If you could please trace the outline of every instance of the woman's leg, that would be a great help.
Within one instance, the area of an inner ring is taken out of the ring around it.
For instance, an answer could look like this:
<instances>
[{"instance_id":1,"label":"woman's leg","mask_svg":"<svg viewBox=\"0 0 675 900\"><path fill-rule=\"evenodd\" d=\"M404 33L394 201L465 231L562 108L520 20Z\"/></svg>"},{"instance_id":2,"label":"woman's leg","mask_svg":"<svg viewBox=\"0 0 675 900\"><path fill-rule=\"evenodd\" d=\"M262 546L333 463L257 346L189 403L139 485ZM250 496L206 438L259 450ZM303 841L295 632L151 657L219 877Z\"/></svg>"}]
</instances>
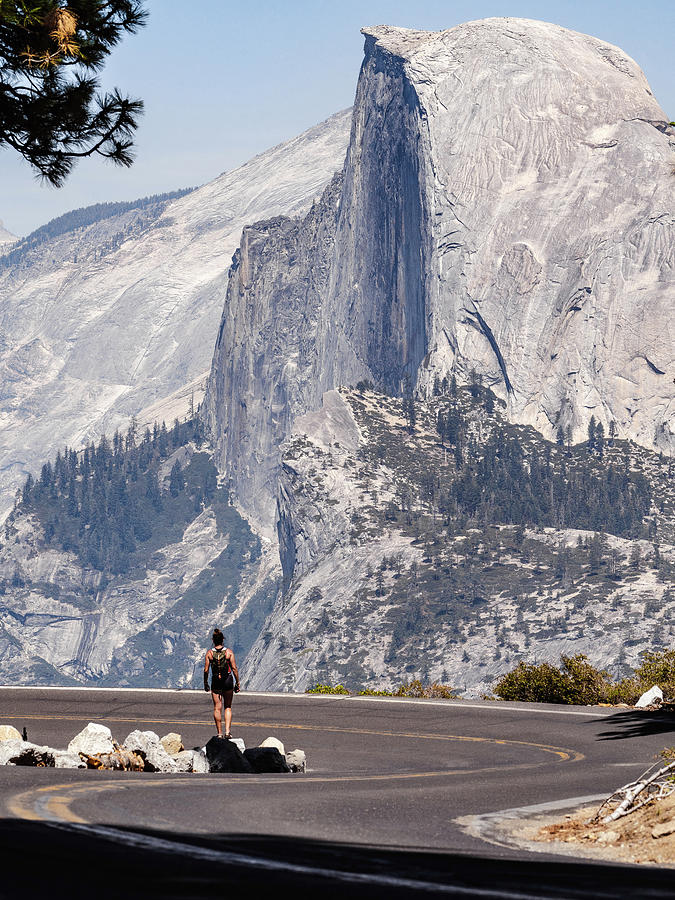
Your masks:
<instances>
[{"instance_id":1,"label":"woman's leg","mask_svg":"<svg viewBox=\"0 0 675 900\"><path fill-rule=\"evenodd\" d=\"M232 709L231 711L233 693L232 689L231 691L224 692L222 699L223 700L224 716L225 735L229 736L231 732Z\"/></svg>"},{"instance_id":2,"label":"woman's leg","mask_svg":"<svg viewBox=\"0 0 675 900\"><path fill-rule=\"evenodd\" d=\"M221 717L222 705L222 696L218 693L212 691L212 697L214 705L214 710L213 714L218 736L222 736L222 721Z\"/></svg>"}]
</instances>

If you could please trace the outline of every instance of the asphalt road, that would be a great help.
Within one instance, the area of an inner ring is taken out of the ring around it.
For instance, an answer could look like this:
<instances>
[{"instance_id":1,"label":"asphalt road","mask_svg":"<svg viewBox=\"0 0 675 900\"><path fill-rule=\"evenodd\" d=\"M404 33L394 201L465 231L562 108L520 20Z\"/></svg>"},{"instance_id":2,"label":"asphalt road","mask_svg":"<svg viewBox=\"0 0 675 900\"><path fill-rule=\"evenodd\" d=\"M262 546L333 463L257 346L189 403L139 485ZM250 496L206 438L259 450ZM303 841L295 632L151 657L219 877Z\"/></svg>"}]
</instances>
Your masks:
<instances>
[{"instance_id":1,"label":"asphalt road","mask_svg":"<svg viewBox=\"0 0 675 900\"><path fill-rule=\"evenodd\" d=\"M663 747L673 743L674 719L667 714L518 704L422 701L242 693L235 697L233 732L252 747L271 734L307 753L309 769L306 775L264 776L184 776L0 767L0 837L4 882L17 890L38 884L53 896L91 896L91 879L96 878L99 896L200 896L224 880L245 890L287 886L298 895L398 896L436 892L458 896L509 897L672 897L672 871L574 862L486 842L457 825L456 818L605 794L639 774ZM120 742L134 728L181 732L186 747L203 745L214 731L209 695L199 692L95 691L0 689L0 722L27 729L30 741L63 747L89 720L107 724Z\"/></svg>"}]
</instances>

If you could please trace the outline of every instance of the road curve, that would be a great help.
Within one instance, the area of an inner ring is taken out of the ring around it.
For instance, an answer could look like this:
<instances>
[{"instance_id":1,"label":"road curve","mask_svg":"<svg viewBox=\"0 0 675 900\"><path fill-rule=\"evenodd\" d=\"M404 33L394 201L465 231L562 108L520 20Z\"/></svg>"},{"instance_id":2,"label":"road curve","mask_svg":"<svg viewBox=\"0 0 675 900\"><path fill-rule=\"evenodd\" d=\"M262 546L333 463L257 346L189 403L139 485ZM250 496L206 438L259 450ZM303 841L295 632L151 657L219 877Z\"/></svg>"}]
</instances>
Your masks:
<instances>
[{"instance_id":1,"label":"road curve","mask_svg":"<svg viewBox=\"0 0 675 900\"><path fill-rule=\"evenodd\" d=\"M131 881L153 896L189 896L193 880L201 896L205 876L217 882L225 871L243 887L286 881L295 891L338 890L370 896L453 891L455 896L536 897L601 896L599 884L615 883L611 896L625 896L632 878L649 879L651 891L671 890L665 871L576 863L487 843L459 826L455 820L513 808L604 794L638 774L671 739L673 721L664 716L627 711L535 705L241 693L235 700L233 732L252 747L271 734L307 752L309 772L301 776L173 776L1 767L0 792L3 806L0 840L7 874L23 875L12 851L13 842L39 844L43 853L78 858L80 867L64 872L63 895L74 896L74 881L88 877L82 851L109 865L111 897ZM0 689L0 722L27 729L31 741L63 747L89 720L107 724L120 742L134 728L181 732L186 746L202 746L213 732L210 698L203 692ZM159 858L163 873L178 865L182 875L153 881ZM53 877L49 884L52 896L59 896ZM114 861L121 853L125 867Z\"/></svg>"}]
</instances>

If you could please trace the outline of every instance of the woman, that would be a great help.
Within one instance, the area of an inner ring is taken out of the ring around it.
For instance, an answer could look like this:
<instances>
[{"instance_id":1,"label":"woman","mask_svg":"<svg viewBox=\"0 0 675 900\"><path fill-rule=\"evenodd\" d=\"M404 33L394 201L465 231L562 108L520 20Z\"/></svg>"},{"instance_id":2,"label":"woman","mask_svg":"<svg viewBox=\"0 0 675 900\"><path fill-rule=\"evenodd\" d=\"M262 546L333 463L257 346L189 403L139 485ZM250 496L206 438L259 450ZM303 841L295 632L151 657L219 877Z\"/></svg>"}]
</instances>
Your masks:
<instances>
[{"instance_id":1,"label":"woman","mask_svg":"<svg viewBox=\"0 0 675 900\"><path fill-rule=\"evenodd\" d=\"M213 648L208 650L206 654L204 669L204 691L211 691L214 707L214 720L216 725L218 737L231 738L232 700L234 692L239 692L240 688L238 672L234 655L230 649L224 647L224 635L217 627L212 635ZM225 735L222 731L222 711L224 707L225 713ZM208 682L209 669L212 669L211 688Z\"/></svg>"}]
</instances>

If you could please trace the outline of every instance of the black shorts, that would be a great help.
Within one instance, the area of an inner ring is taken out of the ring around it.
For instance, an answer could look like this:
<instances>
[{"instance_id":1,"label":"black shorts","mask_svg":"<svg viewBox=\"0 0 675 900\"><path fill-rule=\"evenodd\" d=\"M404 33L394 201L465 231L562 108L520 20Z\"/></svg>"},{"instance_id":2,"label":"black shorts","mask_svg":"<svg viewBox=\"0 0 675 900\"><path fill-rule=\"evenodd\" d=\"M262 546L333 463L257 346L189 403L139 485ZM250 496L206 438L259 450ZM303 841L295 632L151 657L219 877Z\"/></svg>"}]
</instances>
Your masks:
<instances>
[{"instance_id":1,"label":"black shorts","mask_svg":"<svg viewBox=\"0 0 675 900\"><path fill-rule=\"evenodd\" d=\"M231 672L223 680L213 677L211 685L211 690L215 693L222 694L234 690L234 678Z\"/></svg>"}]
</instances>

